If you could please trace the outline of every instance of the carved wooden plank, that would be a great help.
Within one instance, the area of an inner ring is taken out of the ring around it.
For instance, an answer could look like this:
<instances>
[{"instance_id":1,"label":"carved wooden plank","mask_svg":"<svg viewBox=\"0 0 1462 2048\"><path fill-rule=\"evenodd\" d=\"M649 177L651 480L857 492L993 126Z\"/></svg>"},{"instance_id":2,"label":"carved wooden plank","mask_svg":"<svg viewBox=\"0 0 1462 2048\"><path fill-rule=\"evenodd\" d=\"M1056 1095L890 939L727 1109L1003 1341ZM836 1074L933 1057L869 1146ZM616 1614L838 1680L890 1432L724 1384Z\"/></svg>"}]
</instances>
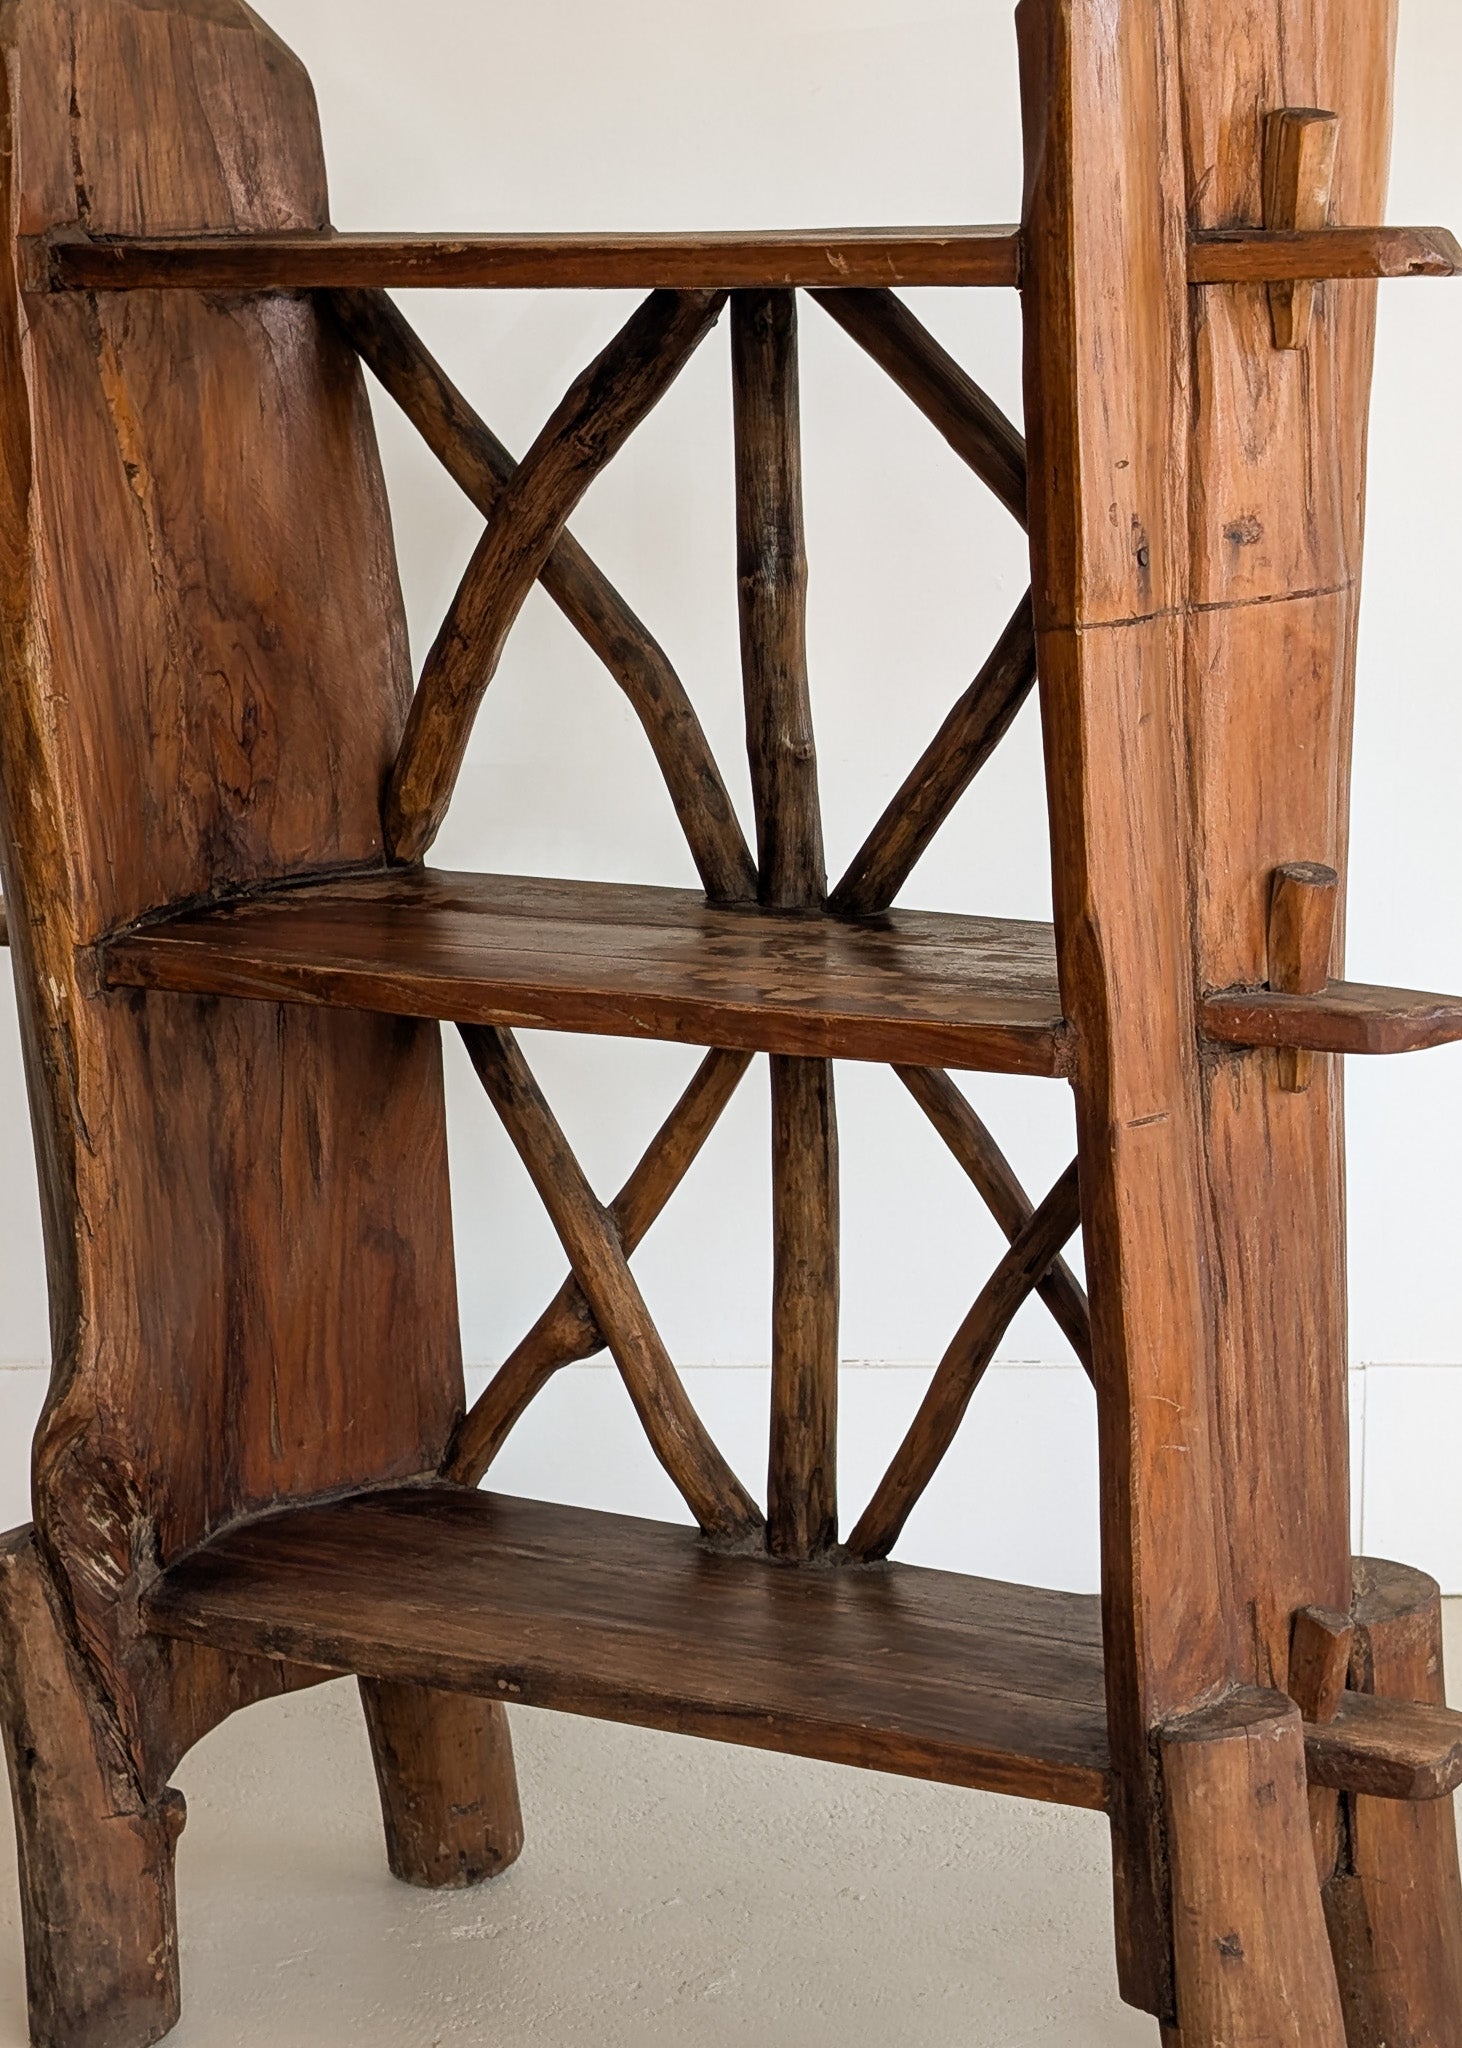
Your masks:
<instances>
[{"instance_id":1,"label":"carved wooden plank","mask_svg":"<svg viewBox=\"0 0 1462 2048\"><path fill-rule=\"evenodd\" d=\"M898 1066L894 1069L976 1187L1008 1241L1013 1243L1030 1221L1035 1209L1007 1159L959 1087L940 1069ZM1037 1283L1038 1291L1090 1377L1093 1369L1089 1305L1083 1288L1063 1258L1057 1257Z\"/></svg>"},{"instance_id":2,"label":"carved wooden plank","mask_svg":"<svg viewBox=\"0 0 1462 2048\"><path fill-rule=\"evenodd\" d=\"M661 398L718 317L725 299L716 293L655 293L634 314L616 338L573 384L500 497L497 513L476 551L424 667L387 792L385 815L388 848L399 861L417 860L433 842L450 801L478 705L496 670L509 632L574 508L594 478Z\"/></svg>"},{"instance_id":3,"label":"carved wooden plank","mask_svg":"<svg viewBox=\"0 0 1462 2048\"><path fill-rule=\"evenodd\" d=\"M655 1453L707 1533L732 1541L762 1528L761 1515L706 1433L652 1322L610 1218L599 1205L511 1033L464 1025L461 1035L480 1079L538 1190L616 1362Z\"/></svg>"},{"instance_id":4,"label":"carved wooden plank","mask_svg":"<svg viewBox=\"0 0 1462 2048\"><path fill-rule=\"evenodd\" d=\"M1025 441L1007 416L890 290L815 291L816 301L890 376L1023 526L1027 523L1027 469Z\"/></svg>"},{"instance_id":5,"label":"carved wooden plank","mask_svg":"<svg viewBox=\"0 0 1462 2048\"><path fill-rule=\"evenodd\" d=\"M564 532L542 567L540 583L615 678L637 714L652 747L701 880L713 901L737 901L755 897L755 868L729 796L685 688L663 649L569 533ZM518 467L512 456L466 401L385 292L333 293L330 307L358 353L473 503L491 520Z\"/></svg>"},{"instance_id":6,"label":"carved wooden plank","mask_svg":"<svg viewBox=\"0 0 1462 2048\"><path fill-rule=\"evenodd\" d=\"M554 1372L571 1361L591 1357L606 1341L577 1281L571 1275L531 1330L502 1365L460 1426L444 1469L444 1475L470 1486L480 1483L517 1420ZM610 1207L609 1214L626 1258L632 1255L699 1153L751 1062L750 1053L713 1051L706 1056L685 1091Z\"/></svg>"},{"instance_id":7,"label":"carved wooden plank","mask_svg":"<svg viewBox=\"0 0 1462 2048\"><path fill-rule=\"evenodd\" d=\"M1355 1794L1409 1802L1445 1799L1462 1787L1462 1714L1439 1705L1398 1700L1356 1691L1346 1692L1331 1720L1305 1727L1306 1766L1312 1783Z\"/></svg>"},{"instance_id":8,"label":"carved wooden plank","mask_svg":"<svg viewBox=\"0 0 1462 2048\"><path fill-rule=\"evenodd\" d=\"M867 915L888 909L951 812L1008 731L1036 681L1036 648L1029 596L1021 604L981 672L955 706L878 821L829 898L830 908L843 915Z\"/></svg>"},{"instance_id":9,"label":"carved wooden plank","mask_svg":"<svg viewBox=\"0 0 1462 2048\"><path fill-rule=\"evenodd\" d=\"M1190 281L1197 285L1267 284L1304 281L1352 281L1454 276L1462 272L1462 250L1452 232L1442 227L1375 227L1337 226L1309 231L1277 232L1236 229L1202 231L1193 237L1189 262Z\"/></svg>"},{"instance_id":10,"label":"carved wooden plank","mask_svg":"<svg viewBox=\"0 0 1462 2048\"><path fill-rule=\"evenodd\" d=\"M1074 1163L1022 1228L943 1355L912 1425L848 1542L849 1553L864 1560L886 1557L948 1450L972 1398L1014 1316L1076 1229L1080 1211L1078 1172Z\"/></svg>"}]
</instances>

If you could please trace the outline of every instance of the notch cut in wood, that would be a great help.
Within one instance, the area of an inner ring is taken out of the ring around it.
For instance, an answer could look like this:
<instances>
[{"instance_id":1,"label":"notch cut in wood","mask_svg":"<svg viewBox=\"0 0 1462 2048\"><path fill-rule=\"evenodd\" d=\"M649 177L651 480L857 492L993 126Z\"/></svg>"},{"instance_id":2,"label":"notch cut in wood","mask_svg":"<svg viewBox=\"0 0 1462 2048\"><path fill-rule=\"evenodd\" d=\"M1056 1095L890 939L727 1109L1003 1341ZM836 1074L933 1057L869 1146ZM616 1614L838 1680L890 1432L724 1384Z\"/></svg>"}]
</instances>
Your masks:
<instances>
[{"instance_id":1,"label":"notch cut in wood","mask_svg":"<svg viewBox=\"0 0 1462 2048\"><path fill-rule=\"evenodd\" d=\"M1269 987L1285 993L1318 994L1328 985L1340 880L1335 869L1316 863L1288 863L1277 868L1273 873L1268 928ZM1286 1048L1279 1052L1280 1087L1285 1093L1299 1093L1308 1088L1313 1070L1313 1053Z\"/></svg>"},{"instance_id":2,"label":"notch cut in wood","mask_svg":"<svg viewBox=\"0 0 1462 2048\"><path fill-rule=\"evenodd\" d=\"M1314 109L1285 108L1271 115L1266 125L1264 180L1264 221L1266 229L1284 231L1320 229L1328 225L1337 152L1339 121L1335 114ZM1310 336L1316 287L1313 282L1272 282L1268 289L1274 345L1280 351L1305 349Z\"/></svg>"},{"instance_id":3,"label":"notch cut in wood","mask_svg":"<svg viewBox=\"0 0 1462 2048\"><path fill-rule=\"evenodd\" d=\"M1287 1690L1307 1724L1323 1725L1333 1721L1340 1708L1347 1686L1356 1628L1350 1617L1325 1607L1307 1607L1294 1616ZM1311 1785L1308 1791L1310 1823L1319 1880L1326 1884L1336 1868L1340 1847L1339 1795L1327 1786Z\"/></svg>"}]
</instances>

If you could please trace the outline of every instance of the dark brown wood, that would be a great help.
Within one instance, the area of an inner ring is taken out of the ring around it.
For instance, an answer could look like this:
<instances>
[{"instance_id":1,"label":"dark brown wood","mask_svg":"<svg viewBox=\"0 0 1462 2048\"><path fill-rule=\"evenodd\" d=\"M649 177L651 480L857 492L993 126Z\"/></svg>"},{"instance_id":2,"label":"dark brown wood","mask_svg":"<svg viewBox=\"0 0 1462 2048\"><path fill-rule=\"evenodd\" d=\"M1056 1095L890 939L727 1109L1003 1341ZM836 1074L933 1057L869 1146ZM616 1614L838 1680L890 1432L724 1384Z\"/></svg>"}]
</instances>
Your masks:
<instances>
[{"instance_id":1,"label":"dark brown wood","mask_svg":"<svg viewBox=\"0 0 1462 2048\"><path fill-rule=\"evenodd\" d=\"M1356 1691L1346 1692L1332 1720L1305 1728L1307 1767L1312 1783L1386 1800L1427 1801L1443 1799L1462 1787L1462 1714L1441 1706L1393 1699Z\"/></svg>"},{"instance_id":2,"label":"dark brown wood","mask_svg":"<svg viewBox=\"0 0 1462 2048\"><path fill-rule=\"evenodd\" d=\"M100 968L107 985L290 1001L530 1028L554 1028L809 1056L859 1058L1050 1075L1063 1072L1067 1054L1048 925L901 910L861 924L812 914L709 907L696 891L426 871L390 872L281 892L147 926L104 947Z\"/></svg>"},{"instance_id":3,"label":"dark brown wood","mask_svg":"<svg viewBox=\"0 0 1462 2048\"><path fill-rule=\"evenodd\" d=\"M510 1032L463 1025L462 1036L475 1069L543 1201L622 1376L652 1448L705 1531L731 1543L761 1529L762 1517L701 1424L649 1315L611 1218L599 1205Z\"/></svg>"},{"instance_id":4,"label":"dark brown wood","mask_svg":"<svg viewBox=\"0 0 1462 2048\"><path fill-rule=\"evenodd\" d=\"M664 650L570 534L564 532L545 562L538 580L604 664L632 705L652 747L701 880L712 900L727 902L755 897L755 868L729 796L686 690ZM518 467L512 456L467 402L384 291L357 291L332 294L330 307L352 345L473 503L491 520Z\"/></svg>"},{"instance_id":5,"label":"dark brown wood","mask_svg":"<svg viewBox=\"0 0 1462 2048\"><path fill-rule=\"evenodd\" d=\"M1307 1724L1331 1721L1338 1711L1347 1685L1355 1628L1349 1617L1325 1608L1305 1608L1296 1613L1292 1634L1287 1689ZM1310 1786L1309 1807L1318 1876L1323 1884L1334 1874L1339 1853L1340 1802L1338 1794L1324 1786Z\"/></svg>"},{"instance_id":6,"label":"dark brown wood","mask_svg":"<svg viewBox=\"0 0 1462 2048\"><path fill-rule=\"evenodd\" d=\"M1299 1711L1284 1695L1244 1690L1164 1731L1161 1755L1172 1843L1178 2032L1184 2048L1346 2048L1343 2020L1312 1857L1305 1793L1305 1761Z\"/></svg>"},{"instance_id":7,"label":"dark brown wood","mask_svg":"<svg viewBox=\"0 0 1462 2048\"><path fill-rule=\"evenodd\" d=\"M976 1187L1008 1241L1013 1242L1030 1221L1035 1209L1008 1160L961 1090L943 1070L898 1066L894 1069ZM1083 1288L1062 1257L1055 1259L1036 1287L1090 1377L1093 1369L1089 1305Z\"/></svg>"},{"instance_id":8,"label":"dark brown wood","mask_svg":"<svg viewBox=\"0 0 1462 2048\"><path fill-rule=\"evenodd\" d=\"M1267 230L1291 231L1324 228L1329 222L1339 131L1338 116L1321 110L1289 108L1271 114L1265 128L1264 221ZM1313 283L1270 284L1268 291L1275 347L1294 351L1308 345L1315 302Z\"/></svg>"},{"instance_id":9,"label":"dark brown wood","mask_svg":"<svg viewBox=\"0 0 1462 2048\"><path fill-rule=\"evenodd\" d=\"M571 1275L524 1339L504 1363L458 1429L443 1475L472 1486L481 1482L517 1420L554 1372L571 1361L590 1357L605 1346L604 1337L577 1281ZM626 1257L631 1256L697 1157L750 1064L750 1053L711 1051L607 1211Z\"/></svg>"},{"instance_id":10,"label":"dark brown wood","mask_svg":"<svg viewBox=\"0 0 1462 2048\"><path fill-rule=\"evenodd\" d=\"M1335 869L1318 863L1291 863L1275 869L1268 920L1268 964L1270 988L1288 993L1315 994L1327 988L1339 905L1339 876ZM1303 1093L1313 1078L1313 1055L1285 1047L1279 1052L1279 1087L1286 1093ZM1280 346L1304 346L1292 338L1303 326L1307 340L1310 314L1299 301L1284 299L1270 310L1277 330L1290 337Z\"/></svg>"},{"instance_id":11,"label":"dark brown wood","mask_svg":"<svg viewBox=\"0 0 1462 2048\"><path fill-rule=\"evenodd\" d=\"M817 302L880 365L1023 526L1027 523L1027 464L1024 438L1001 410L890 290L853 289L814 292Z\"/></svg>"},{"instance_id":12,"label":"dark brown wood","mask_svg":"<svg viewBox=\"0 0 1462 2048\"><path fill-rule=\"evenodd\" d=\"M1456 1818L1451 1800L1409 1804L1360 1797L1346 1802L1345 1859L1323 1895L1346 2018L1348 2048L1455 2048L1462 2029L1462 1877L1459 1873ZM1445 1700L1440 1592L1434 1579L1394 1564L1359 1558L1355 1563L1355 1642L1350 1676L1356 1691L1441 1706Z\"/></svg>"},{"instance_id":13,"label":"dark brown wood","mask_svg":"<svg viewBox=\"0 0 1462 2048\"><path fill-rule=\"evenodd\" d=\"M1073 1164L1021 1229L941 1359L914 1421L848 1542L849 1554L864 1560L886 1557L948 1450L972 1398L1014 1316L1074 1232L1080 1217L1078 1168Z\"/></svg>"},{"instance_id":14,"label":"dark brown wood","mask_svg":"<svg viewBox=\"0 0 1462 2048\"><path fill-rule=\"evenodd\" d=\"M690 1529L452 1488L409 1488L281 1515L231 1531L170 1572L148 1597L148 1622L166 1633L296 1657L306 1642L324 1665L924 1777L1100 1808L1105 1784L1100 1628L1093 1599L904 1566L794 1571L762 1555L712 1553Z\"/></svg>"},{"instance_id":15,"label":"dark brown wood","mask_svg":"<svg viewBox=\"0 0 1462 2048\"><path fill-rule=\"evenodd\" d=\"M523 1846L523 1830L506 1709L496 1702L379 1678L362 1678L360 1690L382 1804L389 1868L397 1879L422 1888L451 1889L477 1885L501 1873L515 1861Z\"/></svg>"},{"instance_id":16,"label":"dark brown wood","mask_svg":"<svg viewBox=\"0 0 1462 2048\"><path fill-rule=\"evenodd\" d=\"M1193 236L1189 259L1189 280L1196 285L1270 284L1292 281L1365 280L1454 276L1462 272L1462 248L1449 230L1439 227L1379 227L1337 226L1310 231L1280 232L1240 229L1205 230Z\"/></svg>"},{"instance_id":17,"label":"dark brown wood","mask_svg":"<svg viewBox=\"0 0 1462 2048\"><path fill-rule=\"evenodd\" d=\"M173 1853L186 1816L182 1796L173 1790L148 1798L104 1700L87 1671L29 1528L0 1538L0 1713L15 1809L31 2043L37 2048L145 2048L177 2023L180 2007Z\"/></svg>"},{"instance_id":18,"label":"dark brown wood","mask_svg":"<svg viewBox=\"0 0 1462 2048\"><path fill-rule=\"evenodd\" d=\"M1015 286L1019 281L1019 237L1010 226L624 235L398 235L319 233L182 236L135 235L123 242L75 236L31 243L25 252L35 288L62 291L111 291L166 288L234 292L359 288L642 289L712 290L844 286Z\"/></svg>"},{"instance_id":19,"label":"dark brown wood","mask_svg":"<svg viewBox=\"0 0 1462 2048\"><path fill-rule=\"evenodd\" d=\"M880 818L830 896L829 905L838 914L857 916L887 910L962 796L1003 739L1036 682L1036 649L1029 596L1022 602L984 667L955 707Z\"/></svg>"},{"instance_id":20,"label":"dark brown wood","mask_svg":"<svg viewBox=\"0 0 1462 2048\"><path fill-rule=\"evenodd\" d=\"M836 1543L838 1530L836 1453L839 1362L839 1195L837 1132L832 1061L773 1057L771 1066L773 1239L772 1395L768 1474L768 1546L785 1560L802 1561L825 1554Z\"/></svg>"},{"instance_id":21,"label":"dark brown wood","mask_svg":"<svg viewBox=\"0 0 1462 2048\"><path fill-rule=\"evenodd\" d=\"M496 671L509 632L573 511L594 478L663 396L718 318L725 299L720 293L656 293L637 310L615 339L571 386L501 495L497 511L471 561L423 669L386 795L385 824L388 849L398 861L417 860L428 850L447 812L478 706Z\"/></svg>"},{"instance_id":22,"label":"dark brown wood","mask_svg":"<svg viewBox=\"0 0 1462 2048\"><path fill-rule=\"evenodd\" d=\"M1206 996L1201 1007L1201 1026L1206 1037L1218 1043L1251 1048L1286 1047L1316 1052L1395 1056L1462 1040L1462 997L1335 980L1314 995L1291 995L1276 991L1233 989Z\"/></svg>"}]
</instances>

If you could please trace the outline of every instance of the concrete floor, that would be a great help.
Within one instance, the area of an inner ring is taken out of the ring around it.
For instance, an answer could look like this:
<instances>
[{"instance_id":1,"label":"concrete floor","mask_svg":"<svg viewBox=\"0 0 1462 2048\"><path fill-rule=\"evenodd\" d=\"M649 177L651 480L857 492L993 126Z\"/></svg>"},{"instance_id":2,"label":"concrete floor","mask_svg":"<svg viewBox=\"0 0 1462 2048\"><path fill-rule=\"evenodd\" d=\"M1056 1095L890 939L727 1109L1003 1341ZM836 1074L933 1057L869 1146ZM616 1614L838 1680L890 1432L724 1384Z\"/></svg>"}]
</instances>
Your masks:
<instances>
[{"instance_id":1,"label":"concrete floor","mask_svg":"<svg viewBox=\"0 0 1462 2048\"><path fill-rule=\"evenodd\" d=\"M529 1838L521 1863L492 1886L466 1894L423 1894L391 1882L384 1869L369 1759L353 1686L342 1684L252 1709L209 1737L177 1772L191 1815L178 1858L185 2012L175 2048L429 2048L467 2042L511 2048L999 2048L1156 2048L1156 2028L1118 2003L1113 1978L1105 1823L1098 1817L523 1710L514 1719ZM26 2036L12 1841L4 1839L0 1888L0 2048L21 2048ZM1462 1672L1462 1604L1452 1603L1452 1670Z\"/></svg>"}]
</instances>

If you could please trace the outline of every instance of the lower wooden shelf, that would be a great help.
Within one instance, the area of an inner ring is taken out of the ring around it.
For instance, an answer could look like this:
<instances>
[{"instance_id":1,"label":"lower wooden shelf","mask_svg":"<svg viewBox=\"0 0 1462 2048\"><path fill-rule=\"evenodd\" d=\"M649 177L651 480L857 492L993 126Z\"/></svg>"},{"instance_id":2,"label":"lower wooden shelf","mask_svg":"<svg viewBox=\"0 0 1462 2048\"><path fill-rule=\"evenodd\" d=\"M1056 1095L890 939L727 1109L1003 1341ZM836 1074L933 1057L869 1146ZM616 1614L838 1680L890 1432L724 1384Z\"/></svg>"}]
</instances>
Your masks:
<instances>
[{"instance_id":1,"label":"lower wooden shelf","mask_svg":"<svg viewBox=\"0 0 1462 2048\"><path fill-rule=\"evenodd\" d=\"M228 1532L171 1569L149 1597L144 1615L153 1631L322 1667L401 1679L924 1778L1090 1808L1104 1807L1109 1776L1099 1606L1093 1599L900 1565L796 1569L759 1557L716 1554L691 1529L448 1487L406 1488L271 1516Z\"/></svg>"}]
</instances>

